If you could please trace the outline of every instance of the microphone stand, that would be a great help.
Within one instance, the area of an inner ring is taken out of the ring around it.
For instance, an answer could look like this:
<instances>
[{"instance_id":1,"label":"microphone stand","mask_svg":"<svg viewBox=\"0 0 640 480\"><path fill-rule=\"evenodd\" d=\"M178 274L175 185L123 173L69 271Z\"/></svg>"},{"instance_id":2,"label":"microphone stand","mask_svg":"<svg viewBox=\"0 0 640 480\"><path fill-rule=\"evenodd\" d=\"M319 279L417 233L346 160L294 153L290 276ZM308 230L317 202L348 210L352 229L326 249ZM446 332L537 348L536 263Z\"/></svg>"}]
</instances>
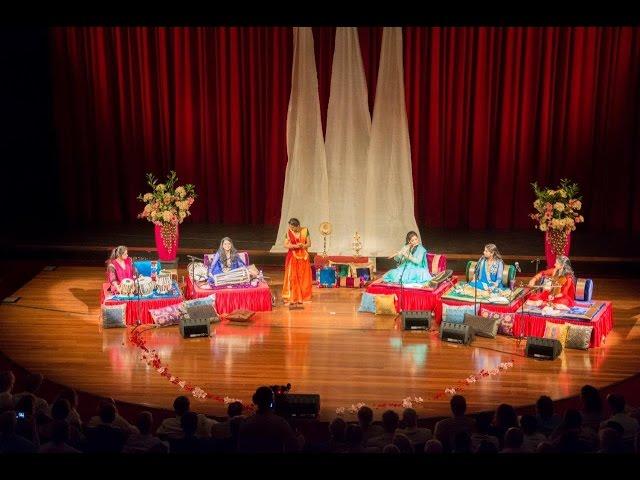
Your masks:
<instances>
[{"instance_id":1,"label":"microphone stand","mask_svg":"<svg viewBox=\"0 0 640 480\"><path fill-rule=\"evenodd\" d=\"M199 258L191 255L187 255L187 257L191 260L190 265L190 276L189 276L191 285L191 291L192 289L195 293L195 282L194 273L195 267L194 263L196 260L204 263L204 258L202 259ZM207 282L209 277L208 268L207 270Z\"/></svg>"},{"instance_id":2,"label":"microphone stand","mask_svg":"<svg viewBox=\"0 0 640 480\"><path fill-rule=\"evenodd\" d=\"M402 270L400 278L400 313L404 312L404 295L403 278L408 262L405 257L405 263Z\"/></svg>"},{"instance_id":3,"label":"microphone stand","mask_svg":"<svg viewBox=\"0 0 640 480\"><path fill-rule=\"evenodd\" d=\"M478 277L480 268L480 262L482 258L480 258L476 263L474 270L474 315L478 315L477 302L477 287Z\"/></svg>"},{"instance_id":4,"label":"microphone stand","mask_svg":"<svg viewBox=\"0 0 640 480\"><path fill-rule=\"evenodd\" d=\"M139 283L139 274L138 276L136 272L135 277L135 281L137 297L136 310L136 324L137 326L141 324L140 314L141 304L141 299Z\"/></svg>"},{"instance_id":5,"label":"microphone stand","mask_svg":"<svg viewBox=\"0 0 640 480\"><path fill-rule=\"evenodd\" d=\"M537 275L539 268L539 264L541 260L539 257L536 257L535 259L530 262L536 264L535 274Z\"/></svg>"}]
</instances>

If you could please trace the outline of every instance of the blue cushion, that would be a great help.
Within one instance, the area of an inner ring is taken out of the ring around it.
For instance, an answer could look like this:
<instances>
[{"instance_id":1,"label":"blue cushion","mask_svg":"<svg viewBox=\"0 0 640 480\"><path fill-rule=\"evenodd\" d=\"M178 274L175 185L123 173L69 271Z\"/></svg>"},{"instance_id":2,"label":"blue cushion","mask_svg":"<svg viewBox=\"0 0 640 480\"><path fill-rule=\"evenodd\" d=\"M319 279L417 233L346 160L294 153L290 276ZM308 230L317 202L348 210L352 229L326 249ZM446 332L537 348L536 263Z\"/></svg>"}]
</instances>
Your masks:
<instances>
[{"instance_id":1,"label":"blue cushion","mask_svg":"<svg viewBox=\"0 0 640 480\"><path fill-rule=\"evenodd\" d=\"M103 328L121 328L126 327L126 310L127 304L121 304L117 305L102 305L102 320Z\"/></svg>"},{"instance_id":2,"label":"blue cushion","mask_svg":"<svg viewBox=\"0 0 640 480\"><path fill-rule=\"evenodd\" d=\"M328 287L334 287L337 283L337 279L336 268L332 266L327 267L320 268L319 275L319 282L321 286Z\"/></svg>"},{"instance_id":3,"label":"blue cushion","mask_svg":"<svg viewBox=\"0 0 640 480\"><path fill-rule=\"evenodd\" d=\"M150 277L152 276L152 265L150 260L139 260L134 262L134 266L139 275ZM158 273L158 262L154 262L156 267L154 273Z\"/></svg>"},{"instance_id":4,"label":"blue cushion","mask_svg":"<svg viewBox=\"0 0 640 480\"><path fill-rule=\"evenodd\" d=\"M360 312L365 312L376 313L375 298L375 294L370 294L366 292L363 292L360 306L358 310Z\"/></svg>"},{"instance_id":5,"label":"blue cushion","mask_svg":"<svg viewBox=\"0 0 640 480\"><path fill-rule=\"evenodd\" d=\"M467 305L455 306L451 306L443 303L442 320L448 322L460 324L464 323L464 315L467 314L474 315L474 304Z\"/></svg>"}]
</instances>

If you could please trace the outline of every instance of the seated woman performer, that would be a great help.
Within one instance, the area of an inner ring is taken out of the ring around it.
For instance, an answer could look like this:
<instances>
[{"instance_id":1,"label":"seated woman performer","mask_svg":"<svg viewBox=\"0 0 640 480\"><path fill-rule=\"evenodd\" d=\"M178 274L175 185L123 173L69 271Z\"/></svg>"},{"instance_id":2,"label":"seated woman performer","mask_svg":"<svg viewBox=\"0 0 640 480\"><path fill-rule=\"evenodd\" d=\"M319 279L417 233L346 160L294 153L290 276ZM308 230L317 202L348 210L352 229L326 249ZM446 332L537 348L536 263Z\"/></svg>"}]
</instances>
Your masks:
<instances>
[{"instance_id":1,"label":"seated woman performer","mask_svg":"<svg viewBox=\"0 0 640 480\"><path fill-rule=\"evenodd\" d=\"M501 255L495 244L490 243L485 245L483 255L476 266L476 270L478 273L478 278L468 282L469 286L482 290L493 291L498 290L502 290L502 280L504 265Z\"/></svg>"},{"instance_id":2,"label":"seated woman performer","mask_svg":"<svg viewBox=\"0 0 640 480\"><path fill-rule=\"evenodd\" d=\"M411 231L407 233L405 246L394 256L387 258L394 258L399 266L389 271L383 276L383 281L389 283L416 284L422 284L430 281L432 277L427 266L427 250L421 245L417 232Z\"/></svg>"},{"instance_id":3,"label":"seated woman performer","mask_svg":"<svg viewBox=\"0 0 640 480\"><path fill-rule=\"evenodd\" d=\"M128 251L126 246L118 246L112 250L110 257L106 262L107 272L107 278L110 285L109 290L115 294L120 293L120 284L125 278L133 279L136 272L131 259L128 255Z\"/></svg>"},{"instance_id":4,"label":"seated woman performer","mask_svg":"<svg viewBox=\"0 0 640 480\"><path fill-rule=\"evenodd\" d=\"M225 272L242 267L246 267L245 263L243 262L233 244L232 240L228 237L224 237L221 242L218 250L214 256L208 271L208 280L211 285L215 282L213 276Z\"/></svg>"},{"instance_id":5,"label":"seated woman performer","mask_svg":"<svg viewBox=\"0 0 640 480\"><path fill-rule=\"evenodd\" d=\"M540 272L530 280L529 286L534 287L538 286L543 288L538 291L534 291L526 302L528 305L541 306L547 302L557 309L566 310L575 305L575 276L569 258L565 256L557 256L554 267Z\"/></svg>"}]
</instances>

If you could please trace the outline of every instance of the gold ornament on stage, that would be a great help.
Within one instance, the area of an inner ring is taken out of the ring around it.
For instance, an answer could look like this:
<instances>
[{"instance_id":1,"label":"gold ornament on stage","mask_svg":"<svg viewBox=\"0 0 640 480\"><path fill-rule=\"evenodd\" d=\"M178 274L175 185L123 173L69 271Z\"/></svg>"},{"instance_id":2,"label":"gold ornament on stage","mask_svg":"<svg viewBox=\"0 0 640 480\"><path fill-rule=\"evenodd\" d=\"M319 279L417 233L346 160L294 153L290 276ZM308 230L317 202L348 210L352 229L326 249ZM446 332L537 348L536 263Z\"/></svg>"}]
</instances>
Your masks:
<instances>
[{"instance_id":1,"label":"gold ornament on stage","mask_svg":"<svg viewBox=\"0 0 640 480\"><path fill-rule=\"evenodd\" d=\"M332 232L332 226L330 222L326 221L321 223L319 228L320 232L323 237L324 241L323 251L322 256L327 256L326 246L327 236L331 234Z\"/></svg>"},{"instance_id":2,"label":"gold ornament on stage","mask_svg":"<svg viewBox=\"0 0 640 480\"><path fill-rule=\"evenodd\" d=\"M360 256L360 252L362 248L362 243L361 238L357 231L356 231L353 237L352 246L355 252L355 256L358 257Z\"/></svg>"}]
</instances>

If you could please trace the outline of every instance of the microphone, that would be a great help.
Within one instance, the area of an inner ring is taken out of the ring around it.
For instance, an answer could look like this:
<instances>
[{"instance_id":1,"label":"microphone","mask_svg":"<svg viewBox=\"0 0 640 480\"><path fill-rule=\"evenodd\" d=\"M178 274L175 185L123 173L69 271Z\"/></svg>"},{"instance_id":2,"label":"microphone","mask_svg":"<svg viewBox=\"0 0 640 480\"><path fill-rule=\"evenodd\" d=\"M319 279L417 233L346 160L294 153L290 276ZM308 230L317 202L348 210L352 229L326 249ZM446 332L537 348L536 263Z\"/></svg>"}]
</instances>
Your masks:
<instances>
[{"instance_id":1,"label":"microphone","mask_svg":"<svg viewBox=\"0 0 640 480\"><path fill-rule=\"evenodd\" d=\"M536 258L530 261L531 264L538 262L541 260L539 257Z\"/></svg>"},{"instance_id":2,"label":"microphone","mask_svg":"<svg viewBox=\"0 0 640 480\"><path fill-rule=\"evenodd\" d=\"M522 273L519 263L519 262L515 261L517 262L514 262L514 265L516 269L519 273Z\"/></svg>"}]
</instances>

